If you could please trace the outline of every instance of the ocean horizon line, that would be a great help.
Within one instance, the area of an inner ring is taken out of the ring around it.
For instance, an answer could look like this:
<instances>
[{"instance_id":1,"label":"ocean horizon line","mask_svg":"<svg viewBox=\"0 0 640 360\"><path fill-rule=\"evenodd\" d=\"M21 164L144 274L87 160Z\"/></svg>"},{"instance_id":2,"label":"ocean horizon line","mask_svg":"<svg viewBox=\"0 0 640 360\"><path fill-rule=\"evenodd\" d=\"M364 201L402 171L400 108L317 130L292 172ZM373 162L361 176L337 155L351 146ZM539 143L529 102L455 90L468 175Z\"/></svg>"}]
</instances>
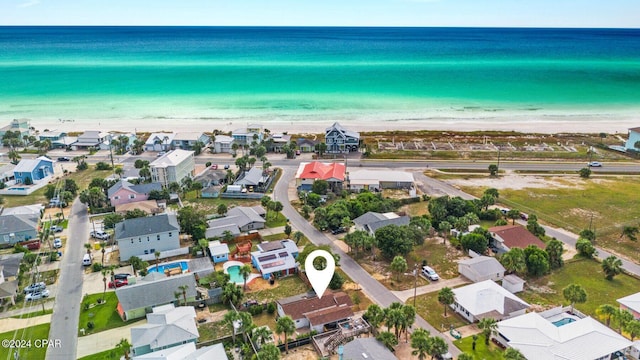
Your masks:
<instances>
[{"instance_id":1,"label":"ocean horizon line","mask_svg":"<svg viewBox=\"0 0 640 360\"><path fill-rule=\"evenodd\" d=\"M395 25L391 26L379 25L374 26L370 25L274 25L190 25L168 24L148 24L144 25L116 24L67 24L63 25L47 24L29 25L23 24L21 25L0 25L0 29L5 28L192 28L196 29L200 28L243 29L259 29L263 28L284 29L300 28L301 29L321 29L325 28L330 29L481 29L486 30L493 29L498 30L502 29L507 30L523 29L538 30L640 30L640 27L585 27L581 26L571 27L520 26L418 26L403 26Z\"/></svg>"}]
</instances>

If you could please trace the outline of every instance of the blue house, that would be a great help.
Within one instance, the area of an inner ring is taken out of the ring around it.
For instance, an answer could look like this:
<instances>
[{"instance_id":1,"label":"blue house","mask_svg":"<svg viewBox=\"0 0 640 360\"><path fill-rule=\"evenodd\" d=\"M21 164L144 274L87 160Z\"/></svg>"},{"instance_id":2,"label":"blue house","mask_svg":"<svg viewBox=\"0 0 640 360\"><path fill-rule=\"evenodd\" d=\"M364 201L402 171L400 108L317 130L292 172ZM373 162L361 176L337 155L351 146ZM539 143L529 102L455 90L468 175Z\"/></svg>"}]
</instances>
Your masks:
<instances>
[{"instance_id":1,"label":"blue house","mask_svg":"<svg viewBox=\"0 0 640 360\"><path fill-rule=\"evenodd\" d=\"M626 150L629 151L633 151L640 152L640 148L636 148L635 146L636 142L640 141L640 127L636 127L638 128L633 128L629 129L629 134L628 139L625 145Z\"/></svg>"},{"instance_id":2,"label":"blue house","mask_svg":"<svg viewBox=\"0 0 640 360\"><path fill-rule=\"evenodd\" d=\"M215 264L228 261L229 251L229 246L225 243L219 243L221 242L216 240L209 243L209 249L213 263Z\"/></svg>"},{"instance_id":3,"label":"blue house","mask_svg":"<svg viewBox=\"0 0 640 360\"><path fill-rule=\"evenodd\" d=\"M22 159L17 165L14 170L14 175L16 183L20 183L24 184L30 180L33 184L54 174L53 161L46 157L42 156L35 159Z\"/></svg>"},{"instance_id":4,"label":"blue house","mask_svg":"<svg viewBox=\"0 0 640 360\"><path fill-rule=\"evenodd\" d=\"M272 277L277 278L295 274L297 271L296 259L299 253L297 245L291 239L277 241L265 242L257 245L259 251L251 252L252 265L261 272L263 279L267 280Z\"/></svg>"}]
</instances>

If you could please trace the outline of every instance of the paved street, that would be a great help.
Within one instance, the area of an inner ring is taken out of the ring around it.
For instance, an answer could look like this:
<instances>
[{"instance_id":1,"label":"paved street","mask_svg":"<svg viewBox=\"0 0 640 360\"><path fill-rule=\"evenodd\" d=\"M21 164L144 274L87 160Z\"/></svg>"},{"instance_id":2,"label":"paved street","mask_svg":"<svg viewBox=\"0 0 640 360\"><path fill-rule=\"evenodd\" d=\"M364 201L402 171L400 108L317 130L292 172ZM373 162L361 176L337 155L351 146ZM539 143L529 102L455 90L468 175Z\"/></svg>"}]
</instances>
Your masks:
<instances>
[{"instance_id":1,"label":"paved street","mask_svg":"<svg viewBox=\"0 0 640 360\"><path fill-rule=\"evenodd\" d=\"M60 339L62 346L58 348L53 347L48 349L46 356L46 360L61 359L76 359L77 335L81 300L82 300L83 273L82 258L85 252L84 245L89 233L89 224L86 207L77 198L72 206L68 229L68 236L60 271L59 285L51 321L49 340Z\"/></svg>"},{"instance_id":2,"label":"paved street","mask_svg":"<svg viewBox=\"0 0 640 360\"><path fill-rule=\"evenodd\" d=\"M445 287L453 288L468 284L471 282L462 276L458 276L458 277L450 279L435 281L427 285L421 286L415 289L415 291L418 296L439 291L440 290ZM410 289L402 291L392 291L393 294L403 302L405 302L410 298L414 297L414 289Z\"/></svg>"}]
</instances>

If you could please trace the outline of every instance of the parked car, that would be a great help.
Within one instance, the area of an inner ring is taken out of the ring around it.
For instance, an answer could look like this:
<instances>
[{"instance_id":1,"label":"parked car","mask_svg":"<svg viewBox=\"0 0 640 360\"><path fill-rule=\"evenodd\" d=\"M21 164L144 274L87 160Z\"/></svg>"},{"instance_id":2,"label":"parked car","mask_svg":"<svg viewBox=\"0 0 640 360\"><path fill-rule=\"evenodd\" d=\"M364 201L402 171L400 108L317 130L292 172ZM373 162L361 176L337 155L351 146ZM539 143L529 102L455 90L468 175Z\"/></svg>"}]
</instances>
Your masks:
<instances>
[{"instance_id":1,"label":"parked car","mask_svg":"<svg viewBox=\"0 0 640 360\"><path fill-rule=\"evenodd\" d=\"M57 160L61 162L66 162L70 161L70 158L68 157L58 157Z\"/></svg>"},{"instance_id":2,"label":"parked car","mask_svg":"<svg viewBox=\"0 0 640 360\"><path fill-rule=\"evenodd\" d=\"M121 274L116 274L114 275L114 279L119 280L127 280L130 275L131 277L131 274L125 273L119 273Z\"/></svg>"},{"instance_id":3,"label":"parked car","mask_svg":"<svg viewBox=\"0 0 640 360\"><path fill-rule=\"evenodd\" d=\"M124 280L120 279L116 279L112 282L109 282L108 286L110 287L108 288L117 288L128 285L128 281L126 279Z\"/></svg>"},{"instance_id":4,"label":"parked car","mask_svg":"<svg viewBox=\"0 0 640 360\"><path fill-rule=\"evenodd\" d=\"M53 247L57 249L62 247L62 242L60 238L55 238L53 242Z\"/></svg>"},{"instance_id":5,"label":"parked car","mask_svg":"<svg viewBox=\"0 0 640 360\"><path fill-rule=\"evenodd\" d=\"M525 221L529 220L528 219L528 215L524 213L520 213L520 218Z\"/></svg>"},{"instance_id":6,"label":"parked car","mask_svg":"<svg viewBox=\"0 0 640 360\"><path fill-rule=\"evenodd\" d=\"M427 266L423 266L422 269L422 274L430 280L432 281L436 281L439 280L439 276L431 267Z\"/></svg>"},{"instance_id":7,"label":"parked car","mask_svg":"<svg viewBox=\"0 0 640 360\"><path fill-rule=\"evenodd\" d=\"M63 231L63 227L56 225L54 225L50 227L50 230L54 232L61 232Z\"/></svg>"},{"instance_id":8,"label":"parked car","mask_svg":"<svg viewBox=\"0 0 640 360\"><path fill-rule=\"evenodd\" d=\"M39 283L34 283L24 288L24 294L29 294L34 292L38 292L46 289L46 284L43 282L37 282Z\"/></svg>"},{"instance_id":9,"label":"parked car","mask_svg":"<svg viewBox=\"0 0 640 360\"><path fill-rule=\"evenodd\" d=\"M591 167L601 167L603 166L602 163L601 163L597 161L592 161L588 163L588 166Z\"/></svg>"},{"instance_id":10,"label":"parked car","mask_svg":"<svg viewBox=\"0 0 640 360\"><path fill-rule=\"evenodd\" d=\"M215 170L218 169L218 165L216 164L212 164L211 167L211 169Z\"/></svg>"},{"instance_id":11,"label":"parked car","mask_svg":"<svg viewBox=\"0 0 640 360\"><path fill-rule=\"evenodd\" d=\"M27 294L25 298L28 301L38 300L40 299L49 297L50 293L49 294L49 290L44 289L44 290Z\"/></svg>"},{"instance_id":12,"label":"parked car","mask_svg":"<svg viewBox=\"0 0 640 360\"><path fill-rule=\"evenodd\" d=\"M346 229L344 227L341 227L334 229L330 232L335 235L337 234L340 234L346 232Z\"/></svg>"},{"instance_id":13,"label":"parked car","mask_svg":"<svg viewBox=\"0 0 640 360\"><path fill-rule=\"evenodd\" d=\"M230 168L230 165L226 164L225 166L224 164L224 169L227 170Z\"/></svg>"},{"instance_id":14,"label":"parked car","mask_svg":"<svg viewBox=\"0 0 640 360\"><path fill-rule=\"evenodd\" d=\"M166 154L166 152L164 151L160 151L162 152L158 152L157 157L160 157Z\"/></svg>"},{"instance_id":15,"label":"parked car","mask_svg":"<svg viewBox=\"0 0 640 360\"><path fill-rule=\"evenodd\" d=\"M90 236L93 238L105 240L110 238L109 234L103 231L91 231Z\"/></svg>"}]
</instances>

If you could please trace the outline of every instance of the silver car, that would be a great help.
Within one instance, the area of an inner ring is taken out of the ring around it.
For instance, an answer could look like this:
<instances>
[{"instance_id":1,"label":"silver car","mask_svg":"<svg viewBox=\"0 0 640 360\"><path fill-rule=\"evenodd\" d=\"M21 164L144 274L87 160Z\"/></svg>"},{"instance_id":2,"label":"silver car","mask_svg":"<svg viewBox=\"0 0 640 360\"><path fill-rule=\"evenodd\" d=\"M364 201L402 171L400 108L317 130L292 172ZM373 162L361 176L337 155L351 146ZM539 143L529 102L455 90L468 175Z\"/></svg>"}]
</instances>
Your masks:
<instances>
[{"instance_id":1,"label":"silver car","mask_svg":"<svg viewBox=\"0 0 640 360\"><path fill-rule=\"evenodd\" d=\"M25 299L28 301L32 301L37 300L44 298L48 298L50 294L49 291L49 290L46 289L41 291L31 293L26 295Z\"/></svg>"}]
</instances>

